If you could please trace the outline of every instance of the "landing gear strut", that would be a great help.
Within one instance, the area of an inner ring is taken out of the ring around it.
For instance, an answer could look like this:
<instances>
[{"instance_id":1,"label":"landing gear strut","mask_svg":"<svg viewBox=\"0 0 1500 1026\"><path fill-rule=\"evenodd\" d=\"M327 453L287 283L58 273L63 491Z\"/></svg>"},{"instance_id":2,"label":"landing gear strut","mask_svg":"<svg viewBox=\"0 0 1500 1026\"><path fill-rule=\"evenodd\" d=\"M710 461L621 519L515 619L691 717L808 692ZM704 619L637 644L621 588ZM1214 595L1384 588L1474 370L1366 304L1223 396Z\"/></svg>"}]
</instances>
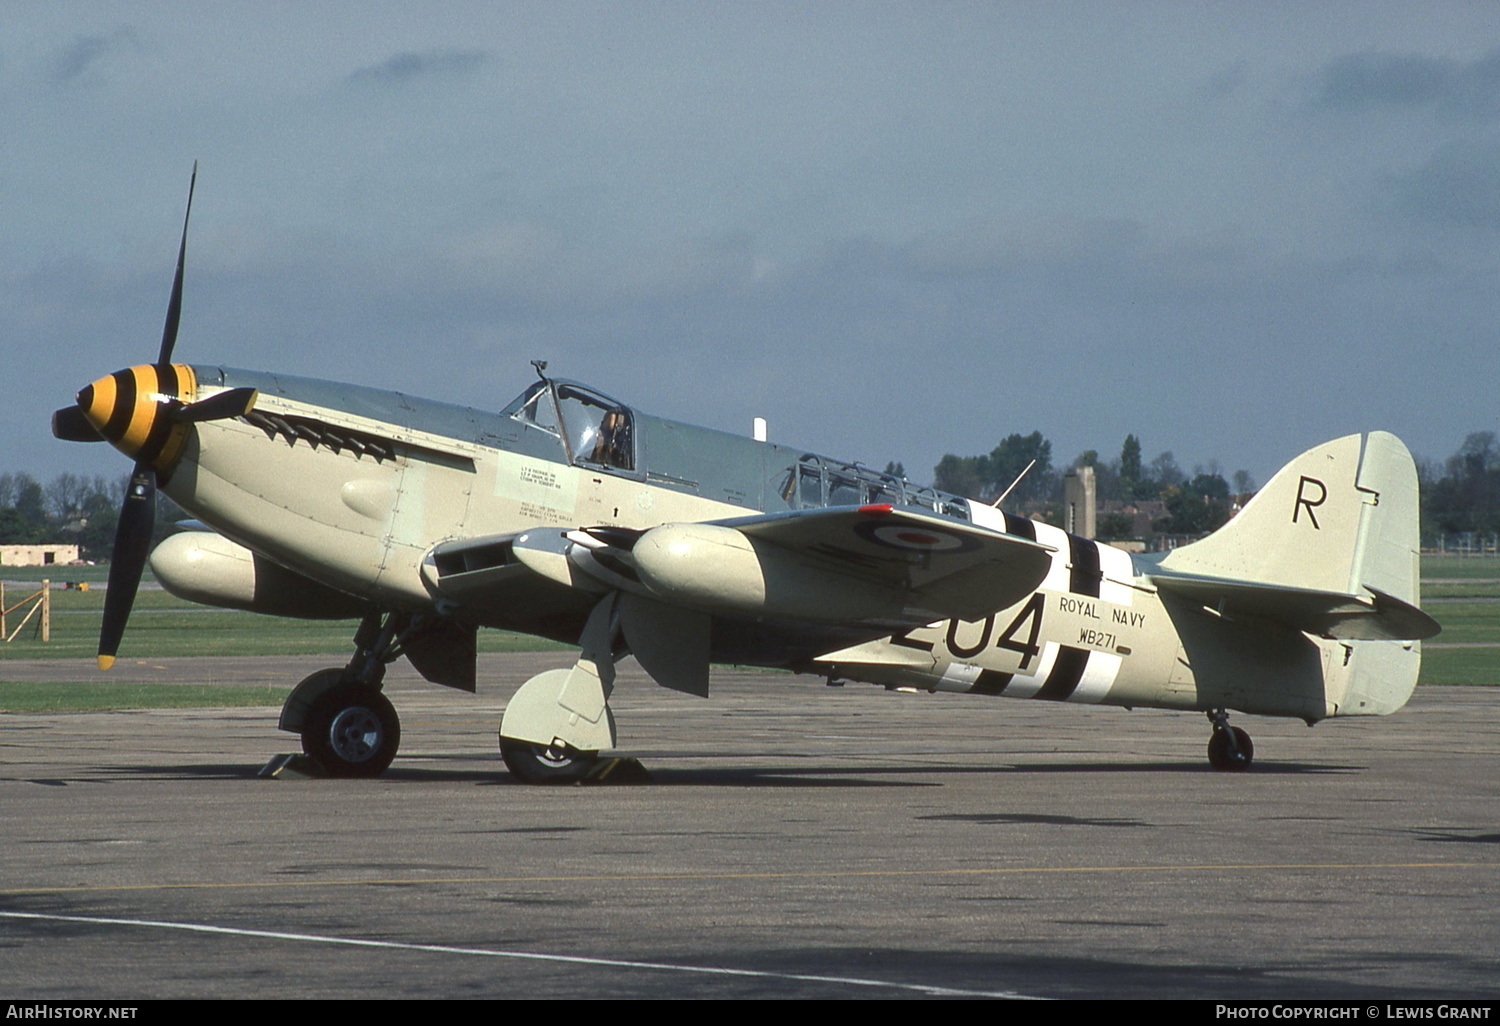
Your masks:
<instances>
[{"instance_id":1,"label":"landing gear strut","mask_svg":"<svg viewBox=\"0 0 1500 1026\"><path fill-rule=\"evenodd\" d=\"M385 771L394 759L400 743L400 725L396 711L380 691L386 665L400 655L400 636L410 619L404 614L382 614L377 611L367 614L355 636L356 653L346 667L321 670L306 677L284 703L279 728L301 735L303 751L333 777L376 777Z\"/></svg>"},{"instance_id":2,"label":"landing gear strut","mask_svg":"<svg viewBox=\"0 0 1500 1026\"><path fill-rule=\"evenodd\" d=\"M1246 730L1228 725L1228 712L1222 708L1207 713L1208 718L1213 725L1213 731L1207 747L1208 759L1214 770L1225 772L1240 772L1248 768L1253 760L1254 746Z\"/></svg>"}]
</instances>

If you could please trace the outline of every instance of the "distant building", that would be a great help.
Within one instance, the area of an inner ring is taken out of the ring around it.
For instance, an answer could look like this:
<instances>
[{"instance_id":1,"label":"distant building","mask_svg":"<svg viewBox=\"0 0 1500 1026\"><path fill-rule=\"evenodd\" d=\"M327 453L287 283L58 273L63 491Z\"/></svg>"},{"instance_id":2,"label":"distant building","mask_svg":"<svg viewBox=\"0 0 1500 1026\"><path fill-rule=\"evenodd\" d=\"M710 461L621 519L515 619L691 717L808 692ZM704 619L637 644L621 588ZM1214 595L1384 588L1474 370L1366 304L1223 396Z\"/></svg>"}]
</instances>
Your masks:
<instances>
[{"instance_id":1,"label":"distant building","mask_svg":"<svg viewBox=\"0 0 1500 1026\"><path fill-rule=\"evenodd\" d=\"M1115 532L1115 537L1139 540L1149 543L1155 534L1154 524L1167 516L1166 504L1158 500L1133 500L1128 502L1112 501L1099 503L1099 514L1104 518L1117 517L1129 520L1129 529Z\"/></svg>"},{"instance_id":2,"label":"distant building","mask_svg":"<svg viewBox=\"0 0 1500 1026\"><path fill-rule=\"evenodd\" d=\"M0 545L0 566L26 566L63 565L79 562L80 557L78 544L39 544L35 545Z\"/></svg>"},{"instance_id":3,"label":"distant building","mask_svg":"<svg viewBox=\"0 0 1500 1026\"><path fill-rule=\"evenodd\" d=\"M1093 466L1081 466L1069 471L1064 478L1064 529L1073 534L1090 539L1097 537L1096 523L1097 511L1095 472Z\"/></svg>"}]
</instances>

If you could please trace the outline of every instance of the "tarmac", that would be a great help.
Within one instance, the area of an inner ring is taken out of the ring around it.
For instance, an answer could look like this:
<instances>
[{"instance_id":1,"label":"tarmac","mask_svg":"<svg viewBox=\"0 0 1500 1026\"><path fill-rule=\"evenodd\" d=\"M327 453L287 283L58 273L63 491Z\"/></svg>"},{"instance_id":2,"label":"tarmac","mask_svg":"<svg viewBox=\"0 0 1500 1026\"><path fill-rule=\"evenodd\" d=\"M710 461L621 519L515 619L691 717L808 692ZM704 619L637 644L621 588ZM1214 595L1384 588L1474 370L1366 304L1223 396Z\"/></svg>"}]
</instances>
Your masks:
<instances>
[{"instance_id":1,"label":"tarmac","mask_svg":"<svg viewBox=\"0 0 1500 1026\"><path fill-rule=\"evenodd\" d=\"M1202 715L1080 707L972 696L909 694L757 671L717 670L708 700L658 689L627 661L613 701L622 751L642 761L649 784L533 788L513 782L497 756L495 728L514 685L568 653L483 656L477 697L423 684L401 663L385 687L402 718L403 747L389 773L375 781L259 779L258 770L299 741L276 730L274 708L0 715L0 999L351 998L917 997L1493 1000L1500 992L1500 785L1500 689L1423 687L1400 714L1319 724L1233 716L1256 740L1256 762L1247 774L1212 773L1203 754L1210 727ZM204 683L293 683L328 659L122 660L109 679ZM88 662L4 662L4 679L83 680L101 677Z\"/></svg>"}]
</instances>

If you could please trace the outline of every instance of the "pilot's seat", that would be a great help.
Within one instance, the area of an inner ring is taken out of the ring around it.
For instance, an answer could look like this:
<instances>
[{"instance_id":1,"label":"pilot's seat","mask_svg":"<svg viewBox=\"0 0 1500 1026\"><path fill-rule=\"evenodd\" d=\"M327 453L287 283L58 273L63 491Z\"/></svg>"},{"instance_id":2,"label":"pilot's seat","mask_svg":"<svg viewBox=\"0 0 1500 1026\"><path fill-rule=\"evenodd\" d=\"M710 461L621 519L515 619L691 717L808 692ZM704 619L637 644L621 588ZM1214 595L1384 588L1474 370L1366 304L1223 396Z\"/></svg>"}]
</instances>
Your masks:
<instances>
[{"instance_id":1,"label":"pilot's seat","mask_svg":"<svg viewBox=\"0 0 1500 1026\"><path fill-rule=\"evenodd\" d=\"M632 447L630 441L630 422L624 411L618 408L612 408L605 413L596 435L594 447L587 460L595 464L625 470L633 470Z\"/></svg>"}]
</instances>

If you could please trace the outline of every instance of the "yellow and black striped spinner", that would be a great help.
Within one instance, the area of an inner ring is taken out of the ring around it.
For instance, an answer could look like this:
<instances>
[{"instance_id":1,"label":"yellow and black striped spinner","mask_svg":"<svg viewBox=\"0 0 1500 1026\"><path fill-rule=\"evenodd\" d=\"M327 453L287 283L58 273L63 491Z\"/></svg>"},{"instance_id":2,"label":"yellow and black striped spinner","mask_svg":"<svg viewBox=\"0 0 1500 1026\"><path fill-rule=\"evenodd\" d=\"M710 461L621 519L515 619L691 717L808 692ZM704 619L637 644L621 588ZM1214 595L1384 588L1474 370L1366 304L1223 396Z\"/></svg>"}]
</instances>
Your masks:
<instances>
[{"instance_id":1,"label":"yellow and black striped spinner","mask_svg":"<svg viewBox=\"0 0 1500 1026\"><path fill-rule=\"evenodd\" d=\"M78 393L77 402L87 419L108 442L127 455L162 472L170 469L181 455L187 434L187 426L172 416L174 410L197 399L197 383L191 367L184 364L136 365L96 380Z\"/></svg>"}]
</instances>

